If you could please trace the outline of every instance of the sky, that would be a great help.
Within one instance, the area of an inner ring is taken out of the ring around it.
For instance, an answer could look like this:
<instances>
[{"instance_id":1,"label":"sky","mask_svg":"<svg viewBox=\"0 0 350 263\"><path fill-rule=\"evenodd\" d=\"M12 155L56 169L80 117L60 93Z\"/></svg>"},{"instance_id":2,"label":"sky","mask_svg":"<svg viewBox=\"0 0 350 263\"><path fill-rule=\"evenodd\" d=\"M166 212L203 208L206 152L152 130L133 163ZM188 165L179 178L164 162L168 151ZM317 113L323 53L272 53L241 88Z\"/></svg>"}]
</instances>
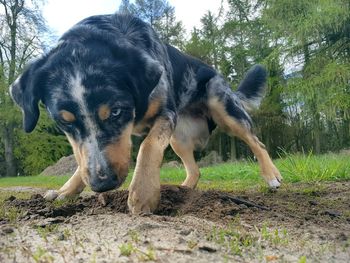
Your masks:
<instances>
[{"instance_id":1,"label":"sky","mask_svg":"<svg viewBox=\"0 0 350 263\"><path fill-rule=\"evenodd\" d=\"M76 23L89 16L93 15L114 13L119 7L121 0L47 0L43 10L43 14L51 29L59 36L61 35ZM188 34L194 26L200 26L200 18L209 10L216 14L220 5L221 0L207 0L203 1L197 0L169 0L170 4L175 7L175 11L177 20L182 21Z\"/></svg>"}]
</instances>

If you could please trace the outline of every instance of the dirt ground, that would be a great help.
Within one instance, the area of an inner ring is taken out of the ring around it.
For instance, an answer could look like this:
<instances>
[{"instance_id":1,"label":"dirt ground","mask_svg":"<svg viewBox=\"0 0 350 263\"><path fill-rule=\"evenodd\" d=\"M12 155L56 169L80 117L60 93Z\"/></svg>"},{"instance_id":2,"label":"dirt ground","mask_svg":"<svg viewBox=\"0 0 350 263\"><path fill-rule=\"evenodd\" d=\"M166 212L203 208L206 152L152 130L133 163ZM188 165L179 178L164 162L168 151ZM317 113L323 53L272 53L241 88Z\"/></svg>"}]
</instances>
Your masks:
<instances>
[{"instance_id":1,"label":"dirt ground","mask_svg":"<svg viewBox=\"0 0 350 263\"><path fill-rule=\"evenodd\" d=\"M135 216L128 214L127 203L127 191L116 191L98 195L87 195L68 202L46 202L42 197L42 193L34 193L29 200L21 200L13 196L7 200L5 206L8 211L14 211L12 216L0 218L0 262L134 262L145 261L168 262L350 262L350 181L316 185L298 184L290 184L275 192L258 189L237 194L215 191L197 191L175 186L163 186L161 202L154 215ZM28 189L15 189L19 191L28 191Z\"/></svg>"}]
</instances>

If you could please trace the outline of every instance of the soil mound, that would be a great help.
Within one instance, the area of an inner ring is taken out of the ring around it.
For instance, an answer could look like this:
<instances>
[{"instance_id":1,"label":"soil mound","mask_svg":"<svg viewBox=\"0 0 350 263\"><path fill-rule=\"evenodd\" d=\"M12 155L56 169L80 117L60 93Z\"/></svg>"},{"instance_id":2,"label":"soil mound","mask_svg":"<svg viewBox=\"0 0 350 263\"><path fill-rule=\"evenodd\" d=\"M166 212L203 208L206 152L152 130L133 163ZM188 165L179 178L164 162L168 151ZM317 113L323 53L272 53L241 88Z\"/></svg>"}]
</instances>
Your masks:
<instances>
[{"instance_id":1,"label":"soil mound","mask_svg":"<svg viewBox=\"0 0 350 263\"><path fill-rule=\"evenodd\" d=\"M161 185L161 200L155 214L162 216L177 216L188 215L216 222L225 222L230 220L238 214L247 221L281 220L285 223L298 224L316 224L327 228L335 224L350 227L349 207L350 199L350 182L330 183L321 190L316 191L296 190L300 187L296 184L294 190L282 190L270 193L255 192L239 197L229 193L218 191L201 191L173 185ZM63 203L46 201L39 193L26 200L17 199L13 196L6 201L6 206L19 208L23 212L19 220L27 220L41 218L68 218L76 214L85 215L129 213L127 204L128 190L120 190L84 197L79 197ZM6 220L0 218L0 222Z\"/></svg>"},{"instance_id":2,"label":"soil mound","mask_svg":"<svg viewBox=\"0 0 350 263\"><path fill-rule=\"evenodd\" d=\"M72 175L75 171L77 167L77 164L74 155L69 155L71 156L66 156L61 158L58 162L46 168L41 174L42 175L51 176L55 176Z\"/></svg>"},{"instance_id":3,"label":"soil mound","mask_svg":"<svg viewBox=\"0 0 350 263\"><path fill-rule=\"evenodd\" d=\"M238 198L230 194L217 191L200 191L194 190L184 187L170 185L166 185L161 187L161 200L155 214L165 216L173 216L189 214L199 218L203 218L211 220L216 220L221 219L228 215L233 216L243 210L254 207L256 209L268 210L268 208L254 203L250 201ZM36 194L27 200L23 200L12 197L7 200L7 205L10 206L20 208L26 212L22 215L23 219L28 219L40 217L48 218L61 217L69 217L78 213L88 214L105 213L128 213L128 208L127 204L128 194L127 190L114 191L87 197L80 197L65 204L60 206L54 203L46 201L40 194Z\"/></svg>"}]
</instances>

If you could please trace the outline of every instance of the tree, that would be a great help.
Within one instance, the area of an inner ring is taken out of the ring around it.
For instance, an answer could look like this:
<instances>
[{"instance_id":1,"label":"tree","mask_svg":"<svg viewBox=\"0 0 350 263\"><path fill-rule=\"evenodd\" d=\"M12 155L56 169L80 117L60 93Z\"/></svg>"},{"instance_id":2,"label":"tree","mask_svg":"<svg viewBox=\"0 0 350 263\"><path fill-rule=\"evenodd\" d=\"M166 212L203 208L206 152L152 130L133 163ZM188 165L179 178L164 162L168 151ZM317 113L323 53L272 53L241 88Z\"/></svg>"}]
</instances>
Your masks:
<instances>
[{"instance_id":1,"label":"tree","mask_svg":"<svg viewBox=\"0 0 350 263\"><path fill-rule=\"evenodd\" d=\"M181 49L183 49L184 45L184 38L185 40L184 34L185 30L182 24L182 22L176 20L175 12L175 8L168 3L167 2L164 12L163 16L155 23L154 27L160 36L160 37L164 42L175 46Z\"/></svg>"},{"instance_id":2,"label":"tree","mask_svg":"<svg viewBox=\"0 0 350 263\"><path fill-rule=\"evenodd\" d=\"M132 12L132 6L129 0L122 0L119 6L118 10L120 13L131 14Z\"/></svg>"},{"instance_id":3,"label":"tree","mask_svg":"<svg viewBox=\"0 0 350 263\"><path fill-rule=\"evenodd\" d=\"M349 125L350 93L349 81L350 77L349 51L350 43L349 37L350 27L350 2L346 0L327 1L319 0L310 1L302 0L295 1L285 0L280 1L268 0L266 9L264 11L264 17L272 31L276 40L280 43L280 47L285 57L298 62L301 68L294 78L289 79L286 94L300 109L299 115L304 127L310 127L311 135L314 142L312 147L317 154L326 149L327 145L321 143L322 137L330 126L339 127L339 123L348 129ZM343 141L348 141L349 134L345 132L346 139Z\"/></svg>"},{"instance_id":4,"label":"tree","mask_svg":"<svg viewBox=\"0 0 350 263\"><path fill-rule=\"evenodd\" d=\"M133 15L137 17L150 24L153 28L159 35L161 39L165 42L181 48L183 47L184 34L185 30L181 22L176 21L175 12L175 8L169 4L168 0L136 0L135 3L132 3L128 0L122 0L121 4L119 7L119 12L128 13Z\"/></svg>"},{"instance_id":5,"label":"tree","mask_svg":"<svg viewBox=\"0 0 350 263\"><path fill-rule=\"evenodd\" d=\"M20 158L15 154L17 147L24 147L31 143L40 142L40 138L34 141L23 140L21 145L16 145L15 138L23 137L19 128L21 120L20 113L13 103L9 95L8 88L9 86L21 72L23 68L28 61L42 53L44 47L43 42L46 38L48 31L41 13L41 7L43 2L39 0L28 1L20 0L0 0L0 140L3 145L4 151L0 156L3 154L6 168L5 176L13 176L18 174L18 165L20 166L21 158L29 158L35 155L35 152L28 153L28 156L23 156ZM35 158L43 158L36 155Z\"/></svg>"},{"instance_id":6,"label":"tree","mask_svg":"<svg viewBox=\"0 0 350 263\"><path fill-rule=\"evenodd\" d=\"M15 117L15 112L13 104L8 94L7 87L15 80L15 76L20 72L25 63L30 59L41 44L38 35L45 30L43 19L37 8L40 3L39 1L32 1L33 7L29 9L28 3L23 0L1 0L0 3L1 10L0 14L1 33L0 44L0 85L1 89L0 98L0 105L1 119L0 128L5 150L6 174L8 176L16 174L16 167L14 157L14 129L18 122L18 118Z\"/></svg>"},{"instance_id":7,"label":"tree","mask_svg":"<svg viewBox=\"0 0 350 263\"><path fill-rule=\"evenodd\" d=\"M148 23L153 27L155 26L156 22L160 20L164 15L166 9L169 5L167 1L165 0L136 0L135 3L130 3L130 1L128 0L122 0L120 7L119 5L119 10L120 12L129 13L139 18Z\"/></svg>"},{"instance_id":8,"label":"tree","mask_svg":"<svg viewBox=\"0 0 350 263\"><path fill-rule=\"evenodd\" d=\"M223 30L226 37L225 50L226 68L224 68L236 87L239 81L243 78L246 71L254 64L259 63L265 65L268 72L268 76L266 93L259 110L255 111L251 113L254 120L256 131L270 153L274 156L276 156L280 146L284 144L284 140L286 131L285 116L283 110L285 106L283 102L282 96L284 80L283 72L283 68L280 64L280 54L276 51L276 47L275 43L271 41L271 33L260 16L264 7L264 2L257 0L228 0L228 10Z\"/></svg>"}]
</instances>

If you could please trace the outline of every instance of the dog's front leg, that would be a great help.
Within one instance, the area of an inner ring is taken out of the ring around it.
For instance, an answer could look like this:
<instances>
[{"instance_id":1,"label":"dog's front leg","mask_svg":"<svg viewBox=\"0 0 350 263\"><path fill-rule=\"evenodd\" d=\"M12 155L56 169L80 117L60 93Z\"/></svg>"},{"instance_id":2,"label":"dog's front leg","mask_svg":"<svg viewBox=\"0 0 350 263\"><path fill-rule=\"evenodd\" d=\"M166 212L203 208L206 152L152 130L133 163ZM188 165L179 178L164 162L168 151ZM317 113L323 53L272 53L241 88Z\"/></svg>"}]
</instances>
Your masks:
<instances>
[{"instance_id":1,"label":"dog's front leg","mask_svg":"<svg viewBox=\"0 0 350 263\"><path fill-rule=\"evenodd\" d=\"M143 213L147 214L152 212L157 208L160 198L160 167L162 162L164 150L169 144L172 133L174 128L173 121L167 118L162 117L156 121L149 133L142 143L137 157L137 161L132 181L129 187L129 191L128 204L130 212L134 214L138 214Z\"/></svg>"},{"instance_id":2,"label":"dog's front leg","mask_svg":"<svg viewBox=\"0 0 350 263\"><path fill-rule=\"evenodd\" d=\"M51 190L47 191L44 197L47 200L63 199L67 197L71 197L80 194L83 190L85 188L85 184L82 179L81 174L80 168L78 167L77 169L70 179L58 190Z\"/></svg>"},{"instance_id":3,"label":"dog's front leg","mask_svg":"<svg viewBox=\"0 0 350 263\"><path fill-rule=\"evenodd\" d=\"M87 173L81 168L84 166L86 166L86 164L82 162L82 154L79 147L78 143L75 142L71 137L67 135L68 141L69 141L71 145L73 150L74 156L78 165L77 169L76 170L70 179L58 190L51 190L47 191L44 197L47 200L63 199L67 197L71 197L79 194L82 192L86 185L86 177Z\"/></svg>"}]
</instances>

